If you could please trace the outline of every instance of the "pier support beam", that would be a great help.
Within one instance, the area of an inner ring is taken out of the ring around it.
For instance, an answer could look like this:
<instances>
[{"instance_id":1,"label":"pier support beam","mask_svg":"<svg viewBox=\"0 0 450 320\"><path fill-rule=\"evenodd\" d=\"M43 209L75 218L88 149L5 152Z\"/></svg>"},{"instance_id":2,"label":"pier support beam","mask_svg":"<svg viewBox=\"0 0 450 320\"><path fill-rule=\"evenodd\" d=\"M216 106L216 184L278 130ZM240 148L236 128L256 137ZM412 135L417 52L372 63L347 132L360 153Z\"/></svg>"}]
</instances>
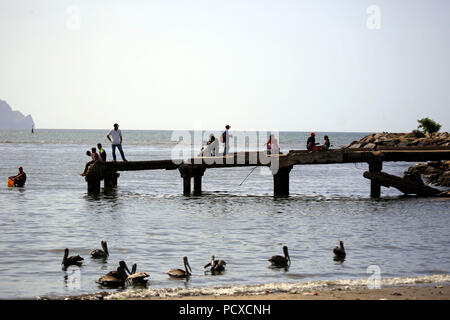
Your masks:
<instances>
[{"instance_id":1,"label":"pier support beam","mask_svg":"<svg viewBox=\"0 0 450 320\"><path fill-rule=\"evenodd\" d=\"M293 166L291 165L292 166L283 167L279 168L278 172L277 173L273 175L274 183L274 196L289 196L289 175L291 170Z\"/></svg>"},{"instance_id":2,"label":"pier support beam","mask_svg":"<svg viewBox=\"0 0 450 320\"><path fill-rule=\"evenodd\" d=\"M203 172L200 176L200 174L196 175L193 176L194 180L194 189L193 194L196 195L201 195L202 191L202 180Z\"/></svg>"},{"instance_id":3,"label":"pier support beam","mask_svg":"<svg viewBox=\"0 0 450 320\"><path fill-rule=\"evenodd\" d=\"M371 180L370 195L373 198L379 198L381 194L381 184L380 184L374 180ZM369 165L369 172L372 173L378 173L382 171L382 161L378 160L373 160L368 163Z\"/></svg>"},{"instance_id":4,"label":"pier support beam","mask_svg":"<svg viewBox=\"0 0 450 320\"><path fill-rule=\"evenodd\" d=\"M118 178L120 175L118 172L114 171L106 171L104 175L104 186L105 188L116 187Z\"/></svg>"},{"instance_id":5,"label":"pier support beam","mask_svg":"<svg viewBox=\"0 0 450 320\"><path fill-rule=\"evenodd\" d=\"M89 167L85 177L85 181L87 182L87 188L88 193L96 193L100 192L101 188L101 180L103 179L104 175L104 166L99 163L95 165L92 165Z\"/></svg>"},{"instance_id":6,"label":"pier support beam","mask_svg":"<svg viewBox=\"0 0 450 320\"><path fill-rule=\"evenodd\" d=\"M88 193L99 193L101 188L101 180L97 179L90 179L85 181L87 181L87 189Z\"/></svg>"},{"instance_id":7,"label":"pier support beam","mask_svg":"<svg viewBox=\"0 0 450 320\"><path fill-rule=\"evenodd\" d=\"M183 194L186 195L190 195L191 191L191 176L189 175L182 176L183 180Z\"/></svg>"},{"instance_id":8,"label":"pier support beam","mask_svg":"<svg viewBox=\"0 0 450 320\"><path fill-rule=\"evenodd\" d=\"M191 195L191 178L194 178L194 186L193 195L201 195L202 191L202 177L206 169L202 167L184 165L179 167L180 174L183 179L183 195Z\"/></svg>"}]
</instances>

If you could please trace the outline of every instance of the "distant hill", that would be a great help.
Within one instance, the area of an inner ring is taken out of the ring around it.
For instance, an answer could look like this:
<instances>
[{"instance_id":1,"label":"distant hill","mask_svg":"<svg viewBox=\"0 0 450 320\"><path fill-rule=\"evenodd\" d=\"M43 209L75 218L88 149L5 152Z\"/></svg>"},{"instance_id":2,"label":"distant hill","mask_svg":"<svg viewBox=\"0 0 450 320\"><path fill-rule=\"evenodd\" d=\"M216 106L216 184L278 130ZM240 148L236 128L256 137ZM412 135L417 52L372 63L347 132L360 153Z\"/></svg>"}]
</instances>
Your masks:
<instances>
[{"instance_id":1,"label":"distant hill","mask_svg":"<svg viewBox=\"0 0 450 320\"><path fill-rule=\"evenodd\" d=\"M0 99L0 129L17 130L31 130L32 127L34 127L34 122L31 115L24 116L20 111L13 111L7 102Z\"/></svg>"}]
</instances>

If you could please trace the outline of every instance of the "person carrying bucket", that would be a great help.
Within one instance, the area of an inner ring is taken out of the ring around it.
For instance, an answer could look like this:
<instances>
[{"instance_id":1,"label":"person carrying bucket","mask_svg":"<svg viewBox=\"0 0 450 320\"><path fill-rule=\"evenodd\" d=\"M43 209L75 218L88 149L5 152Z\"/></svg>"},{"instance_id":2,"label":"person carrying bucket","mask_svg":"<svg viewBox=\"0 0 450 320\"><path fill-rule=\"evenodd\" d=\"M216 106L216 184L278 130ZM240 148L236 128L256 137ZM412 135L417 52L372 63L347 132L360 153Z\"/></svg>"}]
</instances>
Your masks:
<instances>
[{"instance_id":1,"label":"person carrying bucket","mask_svg":"<svg viewBox=\"0 0 450 320\"><path fill-rule=\"evenodd\" d=\"M16 176L12 176L8 177L8 187L23 187L26 181L26 179L27 177L25 172L24 172L22 167L21 166L18 168L19 172Z\"/></svg>"}]
</instances>

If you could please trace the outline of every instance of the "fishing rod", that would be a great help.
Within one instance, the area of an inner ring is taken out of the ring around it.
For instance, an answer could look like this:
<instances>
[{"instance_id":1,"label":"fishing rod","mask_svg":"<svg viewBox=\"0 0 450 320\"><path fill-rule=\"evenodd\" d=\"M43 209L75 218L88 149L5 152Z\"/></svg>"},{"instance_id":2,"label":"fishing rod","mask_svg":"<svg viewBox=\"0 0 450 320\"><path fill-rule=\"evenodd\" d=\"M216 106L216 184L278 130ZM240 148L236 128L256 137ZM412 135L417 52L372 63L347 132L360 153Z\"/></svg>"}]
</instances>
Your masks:
<instances>
[{"instance_id":1,"label":"fishing rod","mask_svg":"<svg viewBox=\"0 0 450 320\"><path fill-rule=\"evenodd\" d=\"M258 166L255 166L246 177L239 185L240 187L245 181L257 167Z\"/></svg>"}]
</instances>

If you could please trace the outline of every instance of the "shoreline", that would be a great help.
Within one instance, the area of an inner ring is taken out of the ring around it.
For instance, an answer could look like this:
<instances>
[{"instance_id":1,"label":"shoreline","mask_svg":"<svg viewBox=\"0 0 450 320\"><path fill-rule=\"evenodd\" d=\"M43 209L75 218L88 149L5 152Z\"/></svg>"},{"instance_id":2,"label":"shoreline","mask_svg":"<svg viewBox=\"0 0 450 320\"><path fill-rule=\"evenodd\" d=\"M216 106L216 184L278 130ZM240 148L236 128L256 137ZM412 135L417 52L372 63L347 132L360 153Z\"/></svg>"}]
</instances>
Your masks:
<instances>
[{"instance_id":1,"label":"shoreline","mask_svg":"<svg viewBox=\"0 0 450 320\"><path fill-rule=\"evenodd\" d=\"M299 293L271 293L260 295L245 295L223 296L191 296L172 298L145 298L142 300L450 300L450 285L426 286L416 287L412 286L404 287L397 287L374 289L362 288L358 288L346 290L320 290L311 292Z\"/></svg>"},{"instance_id":2,"label":"shoreline","mask_svg":"<svg viewBox=\"0 0 450 320\"><path fill-rule=\"evenodd\" d=\"M378 283L369 282L365 279L339 280L323 280L306 282L284 283L271 283L252 285L239 285L208 287L201 287L185 288L181 287L161 288L151 288L151 281L149 288L136 288L119 292L106 292L106 291L68 296L40 296L35 298L39 300L377 300L381 299L394 300L450 300L450 274L418 277L392 278L380 279ZM368 288L369 284L379 286L375 288Z\"/></svg>"},{"instance_id":3,"label":"shoreline","mask_svg":"<svg viewBox=\"0 0 450 320\"><path fill-rule=\"evenodd\" d=\"M323 289L308 291L297 293L275 292L259 294L210 295L191 295L172 297L141 297L119 298L109 297L113 295L106 292L102 292L91 294L85 294L74 296L53 298L43 297L36 300L134 300L157 301L167 301L190 300L205 301L212 300L216 301L225 300L319 300L450 300L450 284L432 285L429 284L425 285L401 286L387 287L376 289L370 289L362 287L342 289L344 288Z\"/></svg>"}]
</instances>

